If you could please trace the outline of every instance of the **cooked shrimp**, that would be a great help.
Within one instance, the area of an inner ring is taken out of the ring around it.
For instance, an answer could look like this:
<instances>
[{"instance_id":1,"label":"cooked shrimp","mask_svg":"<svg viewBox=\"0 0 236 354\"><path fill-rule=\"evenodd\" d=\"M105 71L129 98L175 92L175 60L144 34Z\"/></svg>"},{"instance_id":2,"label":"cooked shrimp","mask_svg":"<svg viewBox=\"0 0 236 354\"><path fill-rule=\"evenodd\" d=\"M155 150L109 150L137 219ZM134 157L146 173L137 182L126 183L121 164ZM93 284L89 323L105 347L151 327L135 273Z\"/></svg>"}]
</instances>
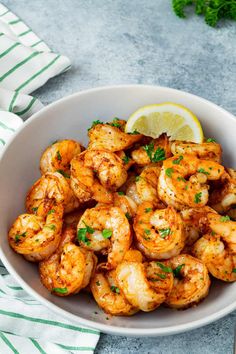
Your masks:
<instances>
[{"instance_id":1,"label":"cooked shrimp","mask_svg":"<svg viewBox=\"0 0 236 354\"><path fill-rule=\"evenodd\" d=\"M228 212L232 207L236 205L236 174L234 170L230 169L226 169L226 171L222 176L221 178L215 186L215 189L213 186L213 191L211 192L209 200L209 204L219 213L223 214Z\"/></svg>"},{"instance_id":2,"label":"cooked shrimp","mask_svg":"<svg viewBox=\"0 0 236 354\"><path fill-rule=\"evenodd\" d=\"M222 149L220 144L213 142L206 142L199 144L187 142L177 141L175 141L171 143L171 152L175 155L179 155L186 154L193 155L200 159L215 161L216 162L221 163L222 157Z\"/></svg>"},{"instance_id":3,"label":"cooked shrimp","mask_svg":"<svg viewBox=\"0 0 236 354\"><path fill-rule=\"evenodd\" d=\"M163 135L162 135L157 139L152 140L149 144L142 146L137 149L133 150L131 154L132 159L139 165L143 166L148 165L152 162L160 162L167 158L171 156L170 143L168 138L165 134Z\"/></svg>"},{"instance_id":4,"label":"cooked shrimp","mask_svg":"<svg viewBox=\"0 0 236 354\"><path fill-rule=\"evenodd\" d=\"M157 291L157 289L153 287L153 282L148 279L145 265L139 262L129 262L125 261L118 265L116 272L116 276L118 284L119 289L121 289L129 303L131 303L134 307L146 312L152 311L165 301L166 297L164 293ZM161 277L159 281L162 281Z\"/></svg>"},{"instance_id":5,"label":"cooked shrimp","mask_svg":"<svg viewBox=\"0 0 236 354\"><path fill-rule=\"evenodd\" d=\"M160 208L164 207L164 205L160 200L158 196L157 189L160 172L161 171L160 167L159 167L155 165L150 165L145 167L141 173L136 179L136 185L137 193L138 197L141 202L152 202L156 207Z\"/></svg>"},{"instance_id":6,"label":"cooked shrimp","mask_svg":"<svg viewBox=\"0 0 236 354\"><path fill-rule=\"evenodd\" d=\"M174 282L174 278L173 273L171 268L167 266L166 265L165 263L157 262L151 261L153 262L148 262L144 264L145 266L146 272L146 276L153 289L159 293L163 294L168 297L170 293L172 290Z\"/></svg>"},{"instance_id":7,"label":"cooked shrimp","mask_svg":"<svg viewBox=\"0 0 236 354\"><path fill-rule=\"evenodd\" d=\"M137 240L137 248L148 258L156 260L157 259L167 259L180 253L184 246L185 242L185 235L182 218L179 213L175 211L173 207L167 207L166 209L156 210L153 207L152 203L145 202L139 206L133 225Z\"/></svg>"},{"instance_id":8,"label":"cooked shrimp","mask_svg":"<svg viewBox=\"0 0 236 354\"><path fill-rule=\"evenodd\" d=\"M207 180L216 180L220 178L224 172L224 167L213 161L201 160L192 155L178 155L180 156L175 156L164 161L159 178L158 190L158 194L161 200L167 204L171 205L180 210L186 207L197 207L199 208L207 204L208 200L208 187Z\"/></svg>"},{"instance_id":9,"label":"cooked shrimp","mask_svg":"<svg viewBox=\"0 0 236 354\"><path fill-rule=\"evenodd\" d=\"M138 262L142 263L143 262L143 258L144 258L141 252L135 249L131 249L133 248L130 249L126 252L124 257L124 261L133 262Z\"/></svg>"},{"instance_id":10,"label":"cooked shrimp","mask_svg":"<svg viewBox=\"0 0 236 354\"><path fill-rule=\"evenodd\" d=\"M115 153L119 158L123 161L124 167L127 171L131 168L130 167L134 165L136 163L123 151L119 151Z\"/></svg>"},{"instance_id":11,"label":"cooked shrimp","mask_svg":"<svg viewBox=\"0 0 236 354\"><path fill-rule=\"evenodd\" d=\"M208 232L209 230L209 224L207 216L210 213L215 212L211 207L205 206L200 209L196 208L192 208L183 210L180 213L184 223L184 227L185 231L186 239L185 243L187 247L191 247L203 234Z\"/></svg>"},{"instance_id":12,"label":"cooked shrimp","mask_svg":"<svg viewBox=\"0 0 236 354\"><path fill-rule=\"evenodd\" d=\"M93 253L78 246L73 243L75 235L74 229L70 227L66 227L65 229L59 246L55 253L49 258L39 263L39 270L41 281L46 288L54 294L60 296L66 296L77 293L88 285L97 263L97 258Z\"/></svg>"},{"instance_id":13,"label":"cooked shrimp","mask_svg":"<svg viewBox=\"0 0 236 354\"><path fill-rule=\"evenodd\" d=\"M120 129L118 127L112 126L108 124L97 124L89 130L88 137L89 135L89 141L88 150L108 150L114 152L124 150L128 148L141 139L143 135L137 134L129 134L125 133Z\"/></svg>"},{"instance_id":14,"label":"cooked shrimp","mask_svg":"<svg viewBox=\"0 0 236 354\"><path fill-rule=\"evenodd\" d=\"M175 276L174 283L172 290L169 296L166 301L166 303L169 307L177 309L184 309L196 305L208 295L210 284L210 280L207 268L203 262L189 255L185 254L181 254L172 258L168 262L172 268Z\"/></svg>"},{"instance_id":15,"label":"cooked shrimp","mask_svg":"<svg viewBox=\"0 0 236 354\"><path fill-rule=\"evenodd\" d=\"M129 223L127 218L120 208L111 206L103 207L102 206L86 210L82 216L77 226L78 236L78 240L83 247L98 252L103 251L103 250L108 252L108 257L107 268L115 268L123 259L126 252L129 248L131 243L131 232Z\"/></svg>"},{"instance_id":16,"label":"cooked shrimp","mask_svg":"<svg viewBox=\"0 0 236 354\"><path fill-rule=\"evenodd\" d=\"M43 209L39 208L42 204L47 203L48 200L54 202L62 204L64 207L65 214L66 213L70 212L78 207L79 203L74 194L67 181L67 179L57 172L52 173L47 173L37 180L27 193L26 202L26 208L28 213L34 212L39 215L36 211Z\"/></svg>"},{"instance_id":17,"label":"cooked shrimp","mask_svg":"<svg viewBox=\"0 0 236 354\"><path fill-rule=\"evenodd\" d=\"M82 202L94 199L99 202L108 203L112 202L113 198L111 191L117 190L127 179L127 174L122 161L117 155L109 151L90 150L76 156L71 162L71 186L78 199Z\"/></svg>"},{"instance_id":18,"label":"cooked shrimp","mask_svg":"<svg viewBox=\"0 0 236 354\"><path fill-rule=\"evenodd\" d=\"M61 140L51 145L46 149L42 155L40 162L40 169L42 174L49 172L55 172L59 171L63 174L69 176L70 172L70 162L74 156L80 153L82 149L81 145L77 142L73 140Z\"/></svg>"},{"instance_id":19,"label":"cooked shrimp","mask_svg":"<svg viewBox=\"0 0 236 354\"><path fill-rule=\"evenodd\" d=\"M121 289L117 285L115 270L103 274L99 272L95 274L91 281L90 285L92 293L96 301L101 308L107 313L112 315L123 316L127 316L135 314L138 310L138 308L133 307L128 301L125 297Z\"/></svg>"},{"instance_id":20,"label":"cooked shrimp","mask_svg":"<svg viewBox=\"0 0 236 354\"><path fill-rule=\"evenodd\" d=\"M122 192L116 192L118 193L114 193L114 198L113 200L114 206L119 207L120 207L128 219L128 220L132 217L134 217L137 211L137 205L133 199L126 195Z\"/></svg>"},{"instance_id":21,"label":"cooked shrimp","mask_svg":"<svg viewBox=\"0 0 236 354\"><path fill-rule=\"evenodd\" d=\"M47 214L46 218L32 214L23 214L18 217L13 224L9 232L9 238L8 236L9 243L15 252L22 254L27 260L34 262L40 261L50 256L55 251L59 244L61 237L62 222L63 212L63 208L61 204L57 205L54 205L52 209Z\"/></svg>"},{"instance_id":22,"label":"cooked shrimp","mask_svg":"<svg viewBox=\"0 0 236 354\"><path fill-rule=\"evenodd\" d=\"M236 222L229 221L226 217L221 217L216 214L211 214L207 217L209 217L210 226L212 230L212 234L207 234L202 237L195 243L193 247L192 252L194 256L202 260L206 265L209 271L214 277L223 281L231 282L236 281Z\"/></svg>"}]
</instances>

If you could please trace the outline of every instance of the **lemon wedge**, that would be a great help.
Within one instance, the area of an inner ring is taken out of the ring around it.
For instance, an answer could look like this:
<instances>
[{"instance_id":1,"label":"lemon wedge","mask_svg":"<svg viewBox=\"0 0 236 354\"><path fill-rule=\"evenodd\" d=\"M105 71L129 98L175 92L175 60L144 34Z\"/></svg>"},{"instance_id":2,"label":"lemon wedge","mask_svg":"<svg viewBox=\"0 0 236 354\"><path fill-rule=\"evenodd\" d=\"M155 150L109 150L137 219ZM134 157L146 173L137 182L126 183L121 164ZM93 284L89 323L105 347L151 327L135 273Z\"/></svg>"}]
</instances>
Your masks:
<instances>
[{"instance_id":1,"label":"lemon wedge","mask_svg":"<svg viewBox=\"0 0 236 354\"><path fill-rule=\"evenodd\" d=\"M190 110L183 106L178 104L167 102L168 103L154 104L142 107L132 114L129 118L126 124L125 131L127 133L138 132L146 136L149 136L153 138L158 138L161 134L166 133L170 140L178 140L198 143L202 143L204 138L201 124L197 118Z\"/></svg>"}]
</instances>

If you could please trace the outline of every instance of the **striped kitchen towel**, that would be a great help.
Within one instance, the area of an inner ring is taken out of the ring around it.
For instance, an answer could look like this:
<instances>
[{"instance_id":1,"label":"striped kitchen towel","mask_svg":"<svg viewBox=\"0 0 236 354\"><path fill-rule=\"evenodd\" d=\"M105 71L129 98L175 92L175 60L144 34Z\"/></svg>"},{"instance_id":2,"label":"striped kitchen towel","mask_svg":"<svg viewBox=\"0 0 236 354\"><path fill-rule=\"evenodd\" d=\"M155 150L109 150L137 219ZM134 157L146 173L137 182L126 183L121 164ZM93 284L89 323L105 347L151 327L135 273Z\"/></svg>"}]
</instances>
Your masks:
<instances>
[{"instance_id":1,"label":"striped kitchen towel","mask_svg":"<svg viewBox=\"0 0 236 354\"><path fill-rule=\"evenodd\" d=\"M0 3L0 108L18 114L21 118L26 118L42 107L39 101L27 94L32 92L41 86L51 78L67 70L70 66L70 62L67 57L54 53L50 49L22 20Z\"/></svg>"},{"instance_id":2,"label":"striped kitchen towel","mask_svg":"<svg viewBox=\"0 0 236 354\"><path fill-rule=\"evenodd\" d=\"M83 327L69 321L53 313L39 303L25 292L7 271L5 267L0 263L0 354L14 354L54 354L83 353L89 354L93 353L99 338L99 332L95 330Z\"/></svg>"},{"instance_id":3,"label":"striped kitchen towel","mask_svg":"<svg viewBox=\"0 0 236 354\"><path fill-rule=\"evenodd\" d=\"M25 119L38 110L43 106L37 99L28 94L41 86L50 78L67 70L70 65L68 58L51 52L45 43L41 40L15 15L0 3L0 152L7 141L23 122L21 118ZM54 314L25 292L7 271L0 261L0 354L44 354L93 353L99 338L98 331L81 326L77 323L72 323L66 319Z\"/></svg>"}]
</instances>

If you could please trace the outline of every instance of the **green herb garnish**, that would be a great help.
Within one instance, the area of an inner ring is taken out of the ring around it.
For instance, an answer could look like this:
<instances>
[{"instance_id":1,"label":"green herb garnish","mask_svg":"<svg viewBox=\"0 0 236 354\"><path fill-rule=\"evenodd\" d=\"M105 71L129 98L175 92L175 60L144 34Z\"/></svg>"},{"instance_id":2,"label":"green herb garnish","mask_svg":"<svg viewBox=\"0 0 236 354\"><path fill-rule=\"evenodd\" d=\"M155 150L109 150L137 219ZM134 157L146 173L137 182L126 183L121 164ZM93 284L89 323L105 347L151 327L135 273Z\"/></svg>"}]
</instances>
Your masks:
<instances>
[{"instance_id":1,"label":"green herb garnish","mask_svg":"<svg viewBox=\"0 0 236 354\"><path fill-rule=\"evenodd\" d=\"M202 173L206 175L209 175L210 173L206 171L202 168L199 168L197 171L197 172Z\"/></svg>"},{"instance_id":2,"label":"green herb garnish","mask_svg":"<svg viewBox=\"0 0 236 354\"><path fill-rule=\"evenodd\" d=\"M180 181L187 182L187 180L185 178L181 177L177 177L177 180Z\"/></svg>"},{"instance_id":3,"label":"green herb garnish","mask_svg":"<svg viewBox=\"0 0 236 354\"><path fill-rule=\"evenodd\" d=\"M131 220L131 215L127 212L126 211L125 215L128 220Z\"/></svg>"},{"instance_id":4,"label":"green herb garnish","mask_svg":"<svg viewBox=\"0 0 236 354\"><path fill-rule=\"evenodd\" d=\"M161 238L165 238L165 237L170 235L171 233L171 229L170 228L167 228L163 229L159 229L159 233Z\"/></svg>"},{"instance_id":5,"label":"green herb garnish","mask_svg":"<svg viewBox=\"0 0 236 354\"><path fill-rule=\"evenodd\" d=\"M185 265L186 264L182 264L178 266L174 269L173 268L173 273L175 277L179 277L180 276L180 272L181 270Z\"/></svg>"},{"instance_id":6,"label":"green herb garnish","mask_svg":"<svg viewBox=\"0 0 236 354\"><path fill-rule=\"evenodd\" d=\"M232 271L232 273L236 273L236 269L235 267Z\"/></svg>"},{"instance_id":7,"label":"green herb garnish","mask_svg":"<svg viewBox=\"0 0 236 354\"><path fill-rule=\"evenodd\" d=\"M112 230L108 229L104 229L102 232L102 236L106 239L109 239L112 235Z\"/></svg>"},{"instance_id":8,"label":"green herb garnish","mask_svg":"<svg viewBox=\"0 0 236 354\"><path fill-rule=\"evenodd\" d=\"M33 207L30 209L34 212L37 212L38 208L39 207Z\"/></svg>"},{"instance_id":9,"label":"green herb garnish","mask_svg":"<svg viewBox=\"0 0 236 354\"><path fill-rule=\"evenodd\" d=\"M65 288L54 288L53 287L52 292L56 292L60 294L65 294L69 291L68 290L65 286Z\"/></svg>"},{"instance_id":10,"label":"green herb garnish","mask_svg":"<svg viewBox=\"0 0 236 354\"><path fill-rule=\"evenodd\" d=\"M56 157L58 161L61 161L62 159L60 152L61 151L57 151L56 153Z\"/></svg>"},{"instance_id":11,"label":"green herb garnish","mask_svg":"<svg viewBox=\"0 0 236 354\"><path fill-rule=\"evenodd\" d=\"M99 120L94 120L96 121L93 121L91 126L92 127L88 128L88 131L94 127L95 126L99 124L105 124L103 122Z\"/></svg>"},{"instance_id":12,"label":"green herb garnish","mask_svg":"<svg viewBox=\"0 0 236 354\"><path fill-rule=\"evenodd\" d=\"M169 177L171 178L172 177L172 173L175 171L171 168L167 168L165 171L165 174Z\"/></svg>"},{"instance_id":13,"label":"green herb garnish","mask_svg":"<svg viewBox=\"0 0 236 354\"><path fill-rule=\"evenodd\" d=\"M96 285L99 286L101 285L99 281L96 281Z\"/></svg>"},{"instance_id":14,"label":"green herb garnish","mask_svg":"<svg viewBox=\"0 0 236 354\"><path fill-rule=\"evenodd\" d=\"M136 182L140 181L141 177L140 176L136 176L135 179Z\"/></svg>"},{"instance_id":15,"label":"green herb garnish","mask_svg":"<svg viewBox=\"0 0 236 354\"><path fill-rule=\"evenodd\" d=\"M63 170L61 169L60 169L55 172L57 172L64 176L64 177L69 179L70 177L70 175Z\"/></svg>"},{"instance_id":16,"label":"green herb garnish","mask_svg":"<svg viewBox=\"0 0 236 354\"><path fill-rule=\"evenodd\" d=\"M115 127L120 128L121 126L121 124L117 122L121 119L117 118L114 118L112 122L111 124L110 122L110 125Z\"/></svg>"},{"instance_id":17,"label":"green herb garnish","mask_svg":"<svg viewBox=\"0 0 236 354\"><path fill-rule=\"evenodd\" d=\"M159 147L154 151L154 143L151 143L148 145L143 146L143 148L146 152L148 156L150 159L150 161L155 163L161 161L165 160L166 158L165 154L165 150Z\"/></svg>"},{"instance_id":18,"label":"green herb garnish","mask_svg":"<svg viewBox=\"0 0 236 354\"><path fill-rule=\"evenodd\" d=\"M148 213L152 211L152 208L146 208L145 211L145 213Z\"/></svg>"},{"instance_id":19,"label":"green herb garnish","mask_svg":"<svg viewBox=\"0 0 236 354\"><path fill-rule=\"evenodd\" d=\"M55 213L55 211L56 210L52 209L50 210L49 210L47 214L49 215Z\"/></svg>"},{"instance_id":20,"label":"green herb garnish","mask_svg":"<svg viewBox=\"0 0 236 354\"><path fill-rule=\"evenodd\" d=\"M115 286L111 286L110 289L111 287L112 292L119 294L120 293L120 289L119 288Z\"/></svg>"},{"instance_id":21,"label":"green herb garnish","mask_svg":"<svg viewBox=\"0 0 236 354\"><path fill-rule=\"evenodd\" d=\"M170 267L165 266L164 264L160 262L156 262L156 263L164 272L168 273L172 273L172 268Z\"/></svg>"},{"instance_id":22,"label":"green herb garnish","mask_svg":"<svg viewBox=\"0 0 236 354\"><path fill-rule=\"evenodd\" d=\"M186 18L185 11L185 7L188 5L193 5L195 9L195 13L198 15L203 15L205 18L205 22L210 26L215 27L220 19L224 18L228 18L236 21L236 5L234 0L176 0L172 0L172 6L175 13L178 17L182 18Z\"/></svg>"},{"instance_id":23,"label":"green herb garnish","mask_svg":"<svg viewBox=\"0 0 236 354\"><path fill-rule=\"evenodd\" d=\"M21 237L26 237L26 232L21 233L23 234L19 234L15 235L15 242L19 242Z\"/></svg>"},{"instance_id":24,"label":"green herb garnish","mask_svg":"<svg viewBox=\"0 0 236 354\"><path fill-rule=\"evenodd\" d=\"M144 231L146 235L150 235L151 231L149 229L145 229Z\"/></svg>"},{"instance_id":25,"label":"green herb garnish","mask_svg":"<svg viewBox=\"0 0 236 354\"><path fill-rule=\"evenodd\" d=\"M85 243L86 245L90 245L90 242L86 235L87 233L92 234L94 233L94 229L89 226L83 221L83 222L85 226L86 227L78 229L77 236L78 241L81 242Z\"/></svg>"},{"instance_id":26,"label":"green herb garnish","mask_svg":"<svg viewBox=\"0 0 236 354\"><path fill-rule=\"evenodd\" d=\"M181 154L177 159L173 160L173 164L175 164L179 165L183 158L183 157Z\"/></svg>"},{"instance_id":27,"label":"green herb garnish","mask_svg":"<svg viewBox=\"0 0 236 354\"><path fill-rule=\"evenodd\" d=\"M199 203L201 202L202 192L198 192L200 193L196 193L194 198L194 202L198 204Z\"/></svg>"},{"instance_id":28,"label":"green herb garnish","mask_svg":"<svg viewBox=\"0 0 236 354\"><path fill-rule=\"evenodd\" d=\"M155 273L154 274L162 279L166 279L166 275L165 274Z\"/></svg>"},{"instance_id":29,"label":"green herb garnish","mask_svg":"<svg viewBox=\"0 0 236 354\"><path fill-rule=\"evenodd\" d=\"M132 132L128 133L128 134L132 135L136 135L140 134L136 129Z\"/></svg>"},{"instance_id":30,"label":"green herb garnish","mask_svg":"<svg viewBox=\"0 0 236 354\"><path fill-rule=\"evenodd\" d=\"M222 216L220 219L220 221L225 222L230 221L231 220L229 216L227 214L226 216Z\"/></svg>"},{"instance_id":31,"label":"green herb garnish","mask_svg":"<svg viewBox=\"0 0 236 354\"><path fill-rule=\"evenodd\" d=\"M124 195L125 193L121 191L116 192L119 194L117 195Z\"/></svg>"},{"instance_id":32,"label":"green herb garnish","mask_svg":"<svg viewBox=\"0 0 236 354\"><path fill-rule=\"evenodd\" d=\"M209 138L205 141L208 142L215 142L217 141L213 138Z\"/></svg>"},{"instance_id":33,"label":"green herb garnish","mask_svg":"<svg viewBox=\"0 0 236 354\"><path fill-rule=\"evenodd\" d=\"M45 225L45 227L46 227L54 231L55 231L56 227L54 224L49 224L51 225Z\"/></svg>"},{"instance_id":34,"label":"green herb garnish","mask_svg":"<svg viewBox=\"0 0 236 354\"><path fill-rule=\"evenodd\" d=\"M130 160L130 159L128 156L124 156L122 159L124 163L124 164L128 164Z\"/></svg>"}]
</instances>

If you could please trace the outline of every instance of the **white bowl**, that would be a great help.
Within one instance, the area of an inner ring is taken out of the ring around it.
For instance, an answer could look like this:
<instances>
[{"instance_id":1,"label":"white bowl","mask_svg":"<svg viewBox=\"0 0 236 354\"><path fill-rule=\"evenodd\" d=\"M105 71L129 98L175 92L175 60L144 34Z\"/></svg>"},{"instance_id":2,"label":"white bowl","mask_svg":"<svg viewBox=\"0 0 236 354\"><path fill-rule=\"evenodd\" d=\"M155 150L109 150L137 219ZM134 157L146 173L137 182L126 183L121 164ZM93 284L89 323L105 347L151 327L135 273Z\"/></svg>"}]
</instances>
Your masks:
<instances>
[{"instance_id":1,"label":"white bowl","mask_svg":"<svg viewBox=\"0 0 236 354\"><path fill-rule=\"evenodd\" d=\"M7 232L13 221L18 215L24 211L24 201L27 190L39 176L39 160L42 152L49 144L58 139L67 138L77 139L83 143L87 144L87 129L94 120L100 119L104 121L117 117L127 119L132 112L144 105L169 101L183 104L195 113L200 118L206 137L213 137L222 144L224 152L224 162L226 166L236 167L236 141L235 137L236 121L232 115L223 109L208 101L185 92L167 88L151 86L131 85L99 88L77 93L73 95L62 99L46 107L29 119L12 139L6 148L0 160L0 235L0 257L7 268L25 290L49 308L61 315L85 325L98 329L104 332L122 335L145 336L168 335L185 331L205 325L222 317L236 309L236 284L230 284L214 281L211 287L210 294L199 306L183 311L175 311L165 308L160 308L150 313L139 313L130 318L124 317L113 317L107 321L107 315L97 308L96 304L89 295L80 294L72 297L60 298L52 295L41 285L36 265L29 263L10 249L7 239Z\"/></svg>"}]
</instances>

